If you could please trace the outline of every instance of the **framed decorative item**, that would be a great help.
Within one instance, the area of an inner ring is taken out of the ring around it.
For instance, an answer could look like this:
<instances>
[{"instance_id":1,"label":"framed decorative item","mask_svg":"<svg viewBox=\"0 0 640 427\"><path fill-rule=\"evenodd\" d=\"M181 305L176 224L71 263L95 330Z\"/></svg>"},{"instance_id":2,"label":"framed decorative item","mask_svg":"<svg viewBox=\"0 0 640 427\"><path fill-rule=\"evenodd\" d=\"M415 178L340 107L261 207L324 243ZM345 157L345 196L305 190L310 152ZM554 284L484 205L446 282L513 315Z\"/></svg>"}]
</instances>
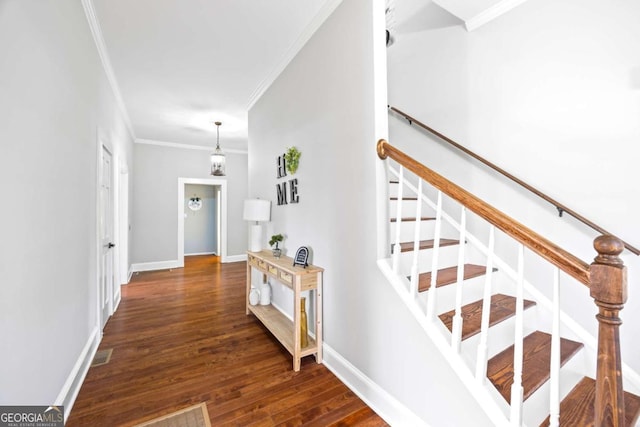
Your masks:
<instances>
[{"instance_id":1,"label":"framed decorative item","mask_svg":"<svg viewBox=\"0 0 640 427\"><path fill-rule=\"evenodd\" d=\"M309 249L307 247L303 246L297 249L293 262L293 266L299 265L305 268L308 266Z\"/></svg>"},{"instance_id":2,"label":"framed decorative item","mask_svg":"<svg viewBox=\"0 0 640 427\"><path fill-rule=\"evenodd\" d=\"M202 199L198 197L193 197L189 200L188 205L189 209L193 211L197 211L201 209L202 207Z\"/></svg>"}]
</instances>

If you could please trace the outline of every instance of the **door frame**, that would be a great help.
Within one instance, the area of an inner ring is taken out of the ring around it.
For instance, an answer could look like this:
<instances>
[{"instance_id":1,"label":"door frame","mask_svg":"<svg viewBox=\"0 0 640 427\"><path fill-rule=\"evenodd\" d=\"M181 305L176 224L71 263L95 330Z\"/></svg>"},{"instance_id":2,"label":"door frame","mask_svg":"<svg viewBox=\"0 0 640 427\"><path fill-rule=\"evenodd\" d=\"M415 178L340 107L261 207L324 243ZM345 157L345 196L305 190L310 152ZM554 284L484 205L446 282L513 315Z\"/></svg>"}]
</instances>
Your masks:
<instances>
[{"instance_id":1,"label":"door frame","mask_svg":"<svg viewBox=\"0 0 640 427\"><path fill-rule=\"evenodd\" d=\"M218 203L219 208L218 223L219 230L218 237L219 254L223 263L227 262L227 212L228 208L227 203L227 181L223 179L181 178L178 178L178 199L177 203L178 221L177 245L178 249L178 267L184 267L184 216L185 212L184 207L185 184L194 184L216 186L220 188L220 195Z\"/></svg>"},{"instance_id":2,"label":"door frame","mask_svg":"<svg viewBox=\"0 0 640 427\"><path fill-rule=\"evenodd\" d=\"M129 172L126 160L121 156L116 156L114 160L114 173L113 177L114 195L114 241L116 245L114 248L114 288L112 293L114 304L113 312L115 312L121 300L121 286L128 284L131 274L128 261L129 235Z\"/></svg>"}]
</instances>

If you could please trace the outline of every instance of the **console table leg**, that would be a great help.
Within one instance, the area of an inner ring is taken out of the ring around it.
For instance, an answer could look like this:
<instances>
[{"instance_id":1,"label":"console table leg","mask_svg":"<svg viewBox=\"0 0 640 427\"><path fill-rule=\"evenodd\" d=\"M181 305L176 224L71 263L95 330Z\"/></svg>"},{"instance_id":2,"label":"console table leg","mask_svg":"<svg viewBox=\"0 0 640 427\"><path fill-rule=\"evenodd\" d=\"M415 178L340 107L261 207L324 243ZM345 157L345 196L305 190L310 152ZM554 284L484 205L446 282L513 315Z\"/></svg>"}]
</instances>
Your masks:
<instances>
[{"instance_id":1,"label":"console table leg","mask_svg":"<svg viewBox=\"0 0 640 427\"><path fill-rule=\"evenodd\" d=\"M323 306L322 302L323 298L323 272L317 272L317 278L316 299L315 297L316 305L315 315L316 319L316 326L315 330L317 350L316 355L316 362L320 364L323 358L323 331L322 327L323 323Z\"/></svg>"},{"instance_id":2,"label":"console table leg","mask_svg":"<svg viewBox=\"0 0 640 427\"><path fill-rule=\"evenodd\" d=\"M252 268L249 262L249 260L247 260L247 264L246 265L247 269L246 276L246 301L245 303L246 315L250 315L249 306L249 297L251 289L251 272Z\"/></svg>"}]
</instances>

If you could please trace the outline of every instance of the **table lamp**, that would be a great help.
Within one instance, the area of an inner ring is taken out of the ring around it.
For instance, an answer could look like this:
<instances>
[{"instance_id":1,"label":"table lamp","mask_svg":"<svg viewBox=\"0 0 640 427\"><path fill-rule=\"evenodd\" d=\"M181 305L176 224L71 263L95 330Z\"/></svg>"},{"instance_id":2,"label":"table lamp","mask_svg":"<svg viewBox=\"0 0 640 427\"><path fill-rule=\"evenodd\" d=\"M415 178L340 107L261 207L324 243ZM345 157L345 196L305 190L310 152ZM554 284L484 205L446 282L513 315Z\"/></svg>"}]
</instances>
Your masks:
<instances>
[{"instance_id":1,"label":"table lamp","mask_svg":"<svg viewBox=\"0 0 640 427\"><path fill-rule=\"evenodd\" d=\"M271 203L269 200L257 199L249 199L244 201L243 219L249 221L255 221L255 225L251 225L250 230L250 246L249 250L253 252L258 252L262 250L262 226L258 223L261 221L270 221L270 211Z\"/></svg>"}]
</instances>

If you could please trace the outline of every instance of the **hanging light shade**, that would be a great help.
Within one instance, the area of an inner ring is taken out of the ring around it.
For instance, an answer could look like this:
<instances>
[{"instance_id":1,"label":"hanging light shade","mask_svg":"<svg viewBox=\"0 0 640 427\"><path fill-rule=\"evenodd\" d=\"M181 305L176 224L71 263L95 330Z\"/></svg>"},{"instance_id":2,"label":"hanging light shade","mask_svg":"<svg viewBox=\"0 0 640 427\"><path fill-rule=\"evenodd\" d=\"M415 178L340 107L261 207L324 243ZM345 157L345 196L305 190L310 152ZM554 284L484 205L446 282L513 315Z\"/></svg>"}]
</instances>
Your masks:
<instances>
[{"instance_id":1,"label":"hanging light shade","mask_svg":"<svg viewBox=\"0 0 640 427\"><path fill-rule=\"evenodd\" d=\"M223 151L221 150L219 142L219 128L222 123L220 122L214 122L217 127L217 142L215 151L211 155L211 175L216 176L225 176L226 157Z\"/></svg>"}]
</instances>

